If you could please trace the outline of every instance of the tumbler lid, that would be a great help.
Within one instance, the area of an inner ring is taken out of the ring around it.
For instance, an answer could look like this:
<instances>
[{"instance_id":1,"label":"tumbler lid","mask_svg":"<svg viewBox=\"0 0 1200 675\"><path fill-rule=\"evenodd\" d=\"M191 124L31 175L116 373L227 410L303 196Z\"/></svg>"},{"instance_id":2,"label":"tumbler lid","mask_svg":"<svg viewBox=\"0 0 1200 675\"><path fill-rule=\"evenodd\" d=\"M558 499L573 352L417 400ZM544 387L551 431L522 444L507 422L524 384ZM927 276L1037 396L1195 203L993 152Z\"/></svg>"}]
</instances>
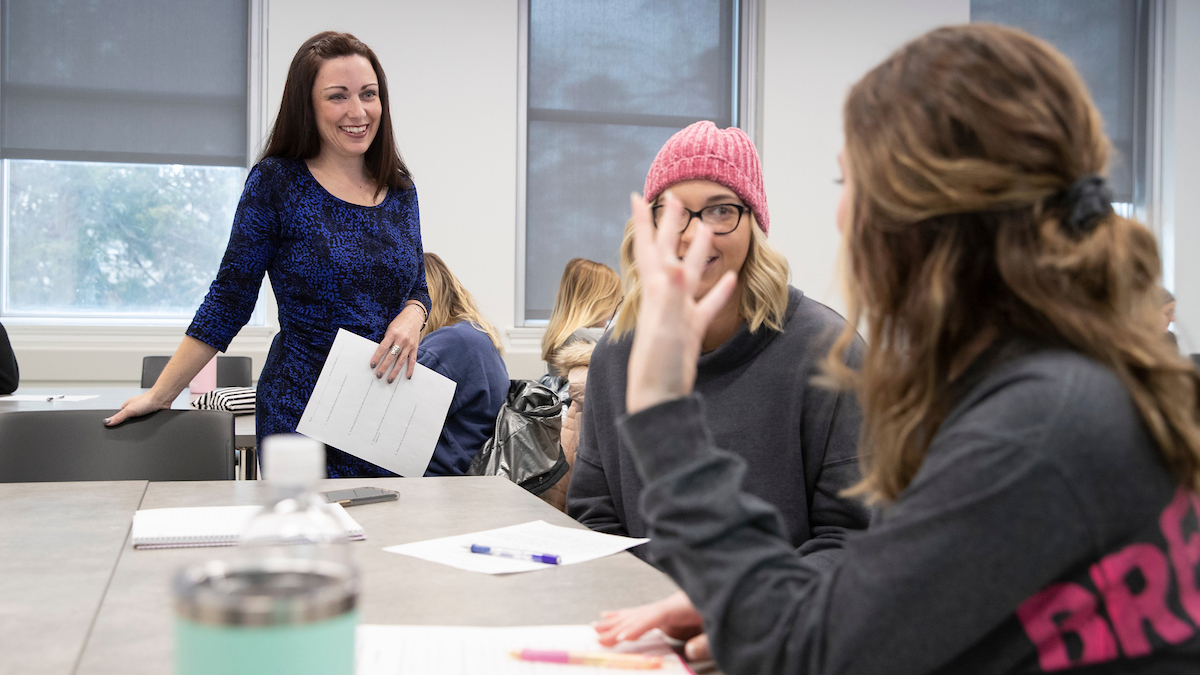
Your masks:
<instances>
[{"instance_id":1,"label":"tumbler lid","mask_svg":"<svg viewBox=\"0 0 1200 675\"><path fill-rule=\"evenodd\" d=\"M326 478L327 472L325 445L314 439L298 434L274 434L263 439L262 455L265 480L271 483L289 485L305 485Z\"/></svg>"},{"instance_id":2,"label":"tumbler lid","mask_svg":"<svg viewBox=\"0 0 1200 675\"><path fill-rule=\"evenodd\" d=\"M307 623L337 617L356 608L358 594L358 577L351 566L327 560L291 558L268 558L246 562L212 561L181 569L174 579L176 615L201 623L219 625L264 626Z\"/></svg>"}]
</instances>

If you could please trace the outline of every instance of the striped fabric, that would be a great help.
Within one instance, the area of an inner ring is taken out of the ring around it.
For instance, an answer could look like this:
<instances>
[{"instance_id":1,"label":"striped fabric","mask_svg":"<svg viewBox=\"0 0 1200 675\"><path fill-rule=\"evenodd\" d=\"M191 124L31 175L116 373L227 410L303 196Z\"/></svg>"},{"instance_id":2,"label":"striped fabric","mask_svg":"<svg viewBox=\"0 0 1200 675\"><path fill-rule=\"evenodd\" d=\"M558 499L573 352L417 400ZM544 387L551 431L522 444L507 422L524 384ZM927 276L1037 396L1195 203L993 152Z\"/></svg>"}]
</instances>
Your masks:
<instances>
[{"instance_id":1,"label":"striped fabric","mask_svg":"<svg viewBox=\"0 0 1200 675\"><path fill-rule=\"evenodd\" d=\"M255 414L256 392L254 388L239 387L217 388L201 396L191 403L191 407L202 410L214 410L231 412L236 415Z\"/></svg>"}]
</instances>

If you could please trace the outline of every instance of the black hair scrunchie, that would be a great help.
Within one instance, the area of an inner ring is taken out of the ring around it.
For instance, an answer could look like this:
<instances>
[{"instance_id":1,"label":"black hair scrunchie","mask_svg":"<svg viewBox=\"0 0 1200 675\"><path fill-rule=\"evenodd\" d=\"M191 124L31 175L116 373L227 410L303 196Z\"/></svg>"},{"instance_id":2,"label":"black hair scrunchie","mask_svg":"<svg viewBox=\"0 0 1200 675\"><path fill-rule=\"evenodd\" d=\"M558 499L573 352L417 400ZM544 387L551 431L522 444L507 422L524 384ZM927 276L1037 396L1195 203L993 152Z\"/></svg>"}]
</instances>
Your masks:
<instances>
[{"instance_id":1,"label":"black hair scrunchie","mask_svg":"<svg viewBox=\"0 0 1200 675\"><path fill-rule=\"evenodd\" d=\"M1080 235L1090 232L1097 226L1102 217L1106 216L1112 212L1112 194L1104 177L1093 175L1080 178L1067 190L1054 198L1054 205L1064 211L1063 226L1069 233Z\"/></svg>"}]
</instances>

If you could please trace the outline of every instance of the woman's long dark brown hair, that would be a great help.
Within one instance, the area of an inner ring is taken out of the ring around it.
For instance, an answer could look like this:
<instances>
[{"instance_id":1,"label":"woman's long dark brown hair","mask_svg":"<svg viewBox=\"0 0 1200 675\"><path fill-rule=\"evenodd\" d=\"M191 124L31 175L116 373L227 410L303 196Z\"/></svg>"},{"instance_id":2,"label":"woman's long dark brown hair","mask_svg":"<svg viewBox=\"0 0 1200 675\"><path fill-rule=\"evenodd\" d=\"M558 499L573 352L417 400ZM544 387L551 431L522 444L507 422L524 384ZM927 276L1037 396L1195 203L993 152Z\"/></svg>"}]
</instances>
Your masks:
<instances>
[{"instance_id":1,"label":"woman's long dark brown hair","mask_svg":"<svg viewBox=\"0 0 1200 675\"><path fill-rule=\"evenodd\" d=\"M320 153L321 143L312 102L312 91L320 67L327 60L344 56L359 55L369 60L377 79L382 110L376 136L364 155L365 166L376 186L376 194L388 187L407 189L412 186L411 175L400 155L395 142L390 113L388 88L385 74L374 52L351 34L326 31L309 38L298 50L290 64L279 111L260 159L271 157L294 159L312 159Z\"/></svg>"},{"instance_id":2,"label":"woman's long dark brown hair","mask_svg":"<svg viewBox=\"0 0 1200 675\"><path fill-rule=\"evenodd\" d=\"M860 455L865 479L851 491L890 502L912 481L937 430L949 412L952 378L977 351L981 336L1017 331L1078 351L1113 370L1128 392L1170 471L1184 486L1200 488L1200 375L1162 336L1155 324L1159 262L1154 236L1143 226L1104 209L1082 228L1068 218L1064 194L1080 181L1105 172L1110 145L1085 86L1069 61L1047 44L1019 31L985 24L936 29L905 46L855 84L844 107L845 155L852 194L847 232L849 321L825 367L837 382L857 388L865 419ZM846 370L841 358L864 319L868 344L861 375Z\"/></svg>"}]
</instances>

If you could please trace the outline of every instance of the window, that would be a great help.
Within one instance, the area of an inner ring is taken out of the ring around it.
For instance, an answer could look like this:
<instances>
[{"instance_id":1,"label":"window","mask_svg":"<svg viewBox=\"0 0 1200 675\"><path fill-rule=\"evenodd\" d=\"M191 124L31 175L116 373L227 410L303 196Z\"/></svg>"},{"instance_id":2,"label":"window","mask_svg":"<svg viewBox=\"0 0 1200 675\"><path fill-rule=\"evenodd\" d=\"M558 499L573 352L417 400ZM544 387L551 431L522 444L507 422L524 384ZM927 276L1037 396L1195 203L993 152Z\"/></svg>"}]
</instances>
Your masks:
<instances>
[{"instance_id":1,"label":"window","mask_svg":"<svg viewBox=\"0 0 1200 675\"><path fill-rule=\"evenodd\" d=\"M1105 131L1115 147L1110 162L1110 186L1114 193L1115 209L1124 215L1132 215L1145 208L1147 147L1148 57L1150 41L1149 1L1143 0L970 0L971 20L1009 25L1026 31L1051 43L1072 61L1086 83L1105 122Z\"/></svg>"},{"instance_id":2,"label":"window","mask_svg":"<svg viewBox=\"0 0 1200 675\"><path fill-rule=\"evenodd\" d=\"M563 268L571 257L586 257L619 269L619 248L628 214L628 194L642 189L647 170L659 148L674 132L698 120L711 120L723 128L739 124L739 81L740 23L747 4L731 0L528 0L525 9L527 75L524 124L524 201L519 217L518 324L543 322L550 316Z\"/></svg>"},{"instance_id":3,"label":"window","mask_svg":"<svg viewBox=\"0 0 1200 675\"><path fill-rule=\"evenodd\" d=\"M188 321L201 301L219 265L246 172L248 150L249 0L191 0L186 3L86 0L3 0L2 78L0 82L0 170L3 234L0 240L0 314L9 319L128 322Z\"/></svg>"}]
</instances>

